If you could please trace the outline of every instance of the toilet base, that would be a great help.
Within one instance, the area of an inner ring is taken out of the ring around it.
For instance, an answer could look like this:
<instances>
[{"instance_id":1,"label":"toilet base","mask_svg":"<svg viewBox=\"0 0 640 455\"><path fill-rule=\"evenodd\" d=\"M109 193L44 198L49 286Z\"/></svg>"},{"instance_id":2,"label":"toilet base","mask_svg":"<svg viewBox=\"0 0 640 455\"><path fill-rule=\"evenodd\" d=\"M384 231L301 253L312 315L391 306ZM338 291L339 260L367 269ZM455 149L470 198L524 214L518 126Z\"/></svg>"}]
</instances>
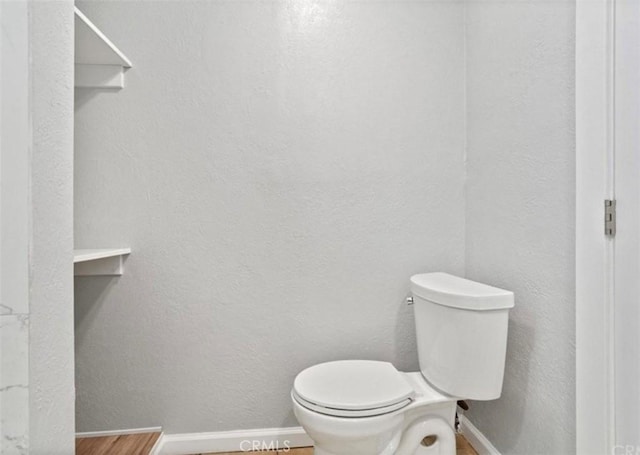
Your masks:
<instances>
[{"instance_id":1,"label":"toilet base","mask_svg":"<svg viewBox=\"0 0 640 455\"><path fill-rule=\"evenodd\" d=\"M448 403L442 403L438 406L426 406L393 415L383 416L387 422L382 422L383 427L372 427L357 429L346 429L351 425L357 424L360 419L339 419L335 422L320 422L325 431L318 431L318 422L310 419L328 418L296 406L296 415L314 443L314 455L455 455L456 451L455 433L452 420L455 412L455 400ZM423 440L430 436L435 437L435 441L428 446L423 444Z\"/></svg>"},{"instance_id":2,"label":"toilet base","mask_svg":"<svg viewBox=\"0 0 640 455\"><path fill-rule=\"evenodd\" d=\"M314 442L314 455L455 455L456 449L454 422L457 398L443 395L431 388L422 377L420 373L402 373L407 381L411 383L416 393L413 403L394 412L371 417L353 418L325 415L304 407L292 397L294 412L300 424ZM436 442L429 446L421 445L422 440L428 436L436 436Z\"/></svg>"},{"instance_id":3,"label":"toilet base","mask_svg":"<svg viewBox=\"0 0 640 455\"><path fill-rule=\"evenodd\" d=\"M313 454L316 455L337 455L324 450L323 450L319 448L314 448L314 450Z\"/></svg>"},{"instance_id":4,"label":"toilet base","mask_svg":"<svg viewBox=\"0 0 640 455\"><path fill-rule=\"evenodd\" d=\"M419 421L409 426L403 436L400 446L395 448L389 447L383 451L372 455L456 455L456 446L455 433L451 427L445 422L440 419L429 419L424 421ZM344 452L331 452L315 446L314 451L314 455L344 455ZM431 445L427 446L417 441L421 441L423 437L437 435L436 441Z\"/></svg>"}]
</instances>

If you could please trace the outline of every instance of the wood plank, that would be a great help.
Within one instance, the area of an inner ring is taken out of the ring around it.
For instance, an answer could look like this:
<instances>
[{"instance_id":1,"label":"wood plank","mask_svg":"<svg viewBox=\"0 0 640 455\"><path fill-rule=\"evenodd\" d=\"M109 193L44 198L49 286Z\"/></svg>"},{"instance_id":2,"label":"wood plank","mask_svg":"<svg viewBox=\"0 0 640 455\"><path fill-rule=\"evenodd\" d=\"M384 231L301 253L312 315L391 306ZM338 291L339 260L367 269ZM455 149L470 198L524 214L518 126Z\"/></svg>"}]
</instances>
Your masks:
<instances>
[{"instance_id":1,"label":"wood plank","mask_svg":"<svg viewBox=\"0 0 640 455\"><path fill-rule=\"evenodd\" d=\"M141 453L145 455L149 454L157 441L160 437L161 433L157 432L155 433L149 433L149 438L147 442L143 447Z\"/></svg>"},{"instance_id":2,"label":"wood plank","mask_svg":"<svg viewBox=\"0 0 640 455\"><path fill-rule=\"evenodd\" d=\"M476 451L462 435L458 434L456 437L456 455L478 455Z\"/></svg>"},{"instance_id":3,"label":"wood plank","mask_svg":"<svg viewBox=\"0 0 640 455\"><path fill-rule=\"evenodd\" d=\"M306 448L295 448L291 449L288 451L278 451L278 455L314 455L314 452L313 447L308 447Z\"/></svg>"},{"instance_id":4,"label":"wood plank","mask_svg":"<svg viewBox=\"0 0 640 455\"><path fill-rule=\"evenodd\" d=\"M119 436L107 436L105 437L82 438L76 439L76 455L107 455Z\"/></svg>"},{"instance_id":5,"label":"wood plank","mask_svg":"<svg viewBox=\"0 0 640 455\"><path fill-rule=\"evenodd\" d=\"M161 434L157 432L145 433L122 435L99 437L76 438L76 455L148 455L151 449Z\"/></svg>"},{"instance_id":6,"label":"wood plank","mask_svg":"<svg viewBox=\"0 0 640 455\"><path fill-rule=\"evenodd\" d=\"M119 436L112 449L112 453L117 454L146 455L148 455L148 452L143 452L153 434L147 433L141 433L143 434L125 435Z\"/></svg>"}]
</instances>

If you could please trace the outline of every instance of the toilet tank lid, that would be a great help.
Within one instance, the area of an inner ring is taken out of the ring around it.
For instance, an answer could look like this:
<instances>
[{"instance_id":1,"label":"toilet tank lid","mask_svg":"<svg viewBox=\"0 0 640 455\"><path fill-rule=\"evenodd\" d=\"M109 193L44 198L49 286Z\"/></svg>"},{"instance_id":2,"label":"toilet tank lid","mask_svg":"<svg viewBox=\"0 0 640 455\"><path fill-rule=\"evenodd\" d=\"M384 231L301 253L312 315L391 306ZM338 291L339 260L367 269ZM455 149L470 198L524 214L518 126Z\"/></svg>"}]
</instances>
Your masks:
<instances>
[{"instance_id":1,"label":"toilet tank lid","mask_svg":"<svg viewBox=\"0 0 640 455\"><path fill-rule=\"evenodd\" d=\"M437 304L445 306L478 311L505 309L512 308L514 304L514 296L513 292L469 280L445 273L437 272L431 273L418 274L411 277L411 290L414 295Z\"/></svg>"}]
</instances>

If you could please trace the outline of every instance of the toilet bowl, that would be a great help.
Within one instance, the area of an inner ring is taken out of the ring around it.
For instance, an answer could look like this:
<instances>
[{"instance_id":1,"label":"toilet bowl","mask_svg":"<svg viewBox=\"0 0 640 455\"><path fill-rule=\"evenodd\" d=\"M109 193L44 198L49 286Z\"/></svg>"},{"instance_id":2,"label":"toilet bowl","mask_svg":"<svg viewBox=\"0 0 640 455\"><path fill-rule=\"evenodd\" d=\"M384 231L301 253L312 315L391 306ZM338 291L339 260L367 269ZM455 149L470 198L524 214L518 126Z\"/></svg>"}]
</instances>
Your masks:
<instances>
[{"instance_id":1,"label":"toilet bowl","mask_svg":"<svg viewBox=\"0 0 640 455\"><path fill-rule=\"evenodd\" d=\"M447 454L455 450L454 423L456 400L433 389L422 377L421 373L400 373L391 364L384 362L356 360L330 362L307 369L296 378L292 392L294 412L299 422L314 441L316 455L328 455L349 454L353 455L422 454ZM430 447L422 446L421 442L427 436L436 436L436 442ZM317 384L335 384L335 389L318 390ZM298 394L315 395L316 404L308 401ZM413 425L420 425L419 431L412 435L406 431ZM363 381L372 387L364 392L357 385ZM336 403L349 394L352 399L344 400L342 405ZM428 428L427 422L433 422L433 428ZM377 406L386 401L387 405Z\"/></svg>"},{"instance_id":2,"label":"toilet bowl","mask_svg":"<svg viewBox=\"0 0 640 455\"><path fill-rule=\"evenodd\" d=\"M513 293L443 273L414 275L411 279L420 372L403 373L387 362L368 360L342 360L323 363L309 367L297 375L291 393L294 412L300 424L314 442L315 455L454 455L456 450L454 427L456 404L459 399L489 400L501 396L509 310L513 305Z\"/></svg>"}]
</instances>

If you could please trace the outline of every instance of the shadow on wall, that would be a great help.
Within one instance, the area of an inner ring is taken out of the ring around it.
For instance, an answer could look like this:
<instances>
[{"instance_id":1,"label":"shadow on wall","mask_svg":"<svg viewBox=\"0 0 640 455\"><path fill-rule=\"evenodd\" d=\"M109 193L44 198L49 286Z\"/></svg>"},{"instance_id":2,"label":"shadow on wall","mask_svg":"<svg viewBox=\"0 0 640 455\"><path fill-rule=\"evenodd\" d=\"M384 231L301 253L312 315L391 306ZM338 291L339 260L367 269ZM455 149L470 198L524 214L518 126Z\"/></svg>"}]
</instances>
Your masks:
<instances>
[{"instance_id":1,"label":"shadow on wall","mask_svg":"<svg viewBox=\"0 0 640 455\"><path fill-rule=\"evenodd\" d=\"M394 332L395 336L394 342L395 358L399 360L393 365L400 371L419 371L417 353L417 349L414 314L413 307L407 304L405 296L399 302L398 306Z\"/></svg>"},{"instance_id":2,"label":"shadow on wall","mask_svg":"<svg viewBox=\"0 0 640 455\"><path fill-rule=\"evenodd\" d=\"M288 412L286 416L281 423L280 427L283 428L287 428L292 427L299 426L299 423L298 423L292 408L288 411Z\"/></svg>"},{"instance_id":3,"label":"shadow on wall","mask_svg":"<svg viewBox=\"0 0 640 455\"><path fill-rule=\"evenodd\" d=\"M512 373L505 376L502 393L499 399L508 402L509 416L507 416L515 431L505 432L501 435L503 441L502 448L505 453L511 453L521 438L524 425L526 398L529 394L530 364L530 356L513 361L516 357L516 353L530 352L535 344L535 332L533 327L521 323L510 317L505 370ZM487 429L485 434L491 441L493 432L500 431L496 427L502 420L495 416L495 401L474 401L471 406L474 424L480 420L484 420L481 425L483 429ZM533 431L529 427L526 431Z\"/></svg>"},{"instance_id":4,"label":"shadow on wall","mask_svg":"<svg viewBox=\"0 0 640 455\"><path fill-rule=\"evenodd\" d=\"M115 89L111 88L107 89L103 88L75 88L74 93L74 109L76 110L80 109L87 103L93 99L101 95L104 96L117 96L122 89Z\"/></svg>"},{"instance_id":5,"label":"shadow on wall","mask_svg":"<svg viewBox=\"0 0 640 455\"><path fill-rule=\"evenodd\" d=\"M74 320L76 346L83 342L86 331L85 328L91 325L92 321L100 310L102 306L110 288L118 283L119 278L111 276L97 276L93 277L86 277L76 278L74 286L75 297Z\"/></svg>"}]
</instances>

